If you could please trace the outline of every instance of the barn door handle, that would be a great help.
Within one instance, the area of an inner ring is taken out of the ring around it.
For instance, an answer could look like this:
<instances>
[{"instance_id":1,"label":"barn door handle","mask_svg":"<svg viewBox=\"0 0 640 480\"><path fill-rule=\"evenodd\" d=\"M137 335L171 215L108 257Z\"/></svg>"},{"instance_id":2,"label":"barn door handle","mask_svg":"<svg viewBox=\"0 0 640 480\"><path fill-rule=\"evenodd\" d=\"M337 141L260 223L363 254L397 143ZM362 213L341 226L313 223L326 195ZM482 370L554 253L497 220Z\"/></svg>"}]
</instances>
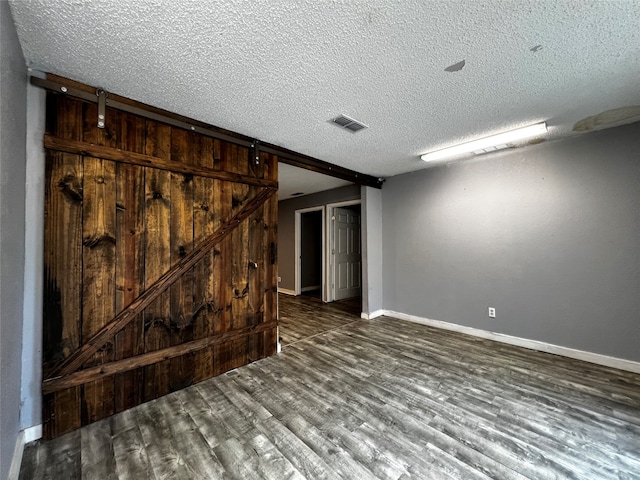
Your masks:
<instances>
[{"instance_id":1,"label":"barn door handle","mask_svg":"<svg viewBox=\"0 0 640 480\"><path fill-rule=\"evenodd\" d=\"M277 251L276 244L275 242L271 242L271 265L272 265L276 264L277 256Z\"/></svg>"}]
</instances>

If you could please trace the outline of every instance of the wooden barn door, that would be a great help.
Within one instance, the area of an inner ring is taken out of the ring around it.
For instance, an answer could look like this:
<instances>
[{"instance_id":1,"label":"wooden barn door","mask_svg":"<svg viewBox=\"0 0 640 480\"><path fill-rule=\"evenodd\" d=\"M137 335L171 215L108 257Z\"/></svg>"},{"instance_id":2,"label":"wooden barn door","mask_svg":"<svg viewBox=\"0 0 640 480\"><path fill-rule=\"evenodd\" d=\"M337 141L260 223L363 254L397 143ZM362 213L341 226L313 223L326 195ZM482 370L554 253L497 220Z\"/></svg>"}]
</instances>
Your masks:
<instances>
[{"instance_id":1,"label":"wooden barn door","mask_svg":"<svg viewBox=\"0 0 640 480\"><path fill-rule=\"evenodd\" d=\"M104 130L97 127L98 105L49 92L47 103L45 224L45 262L43 381L44 436L48 439L276 352L277 265L274 253L277 231L277 156L265 153L257 154L251 149L107 107Z\"/></svg>"}]
</instances>

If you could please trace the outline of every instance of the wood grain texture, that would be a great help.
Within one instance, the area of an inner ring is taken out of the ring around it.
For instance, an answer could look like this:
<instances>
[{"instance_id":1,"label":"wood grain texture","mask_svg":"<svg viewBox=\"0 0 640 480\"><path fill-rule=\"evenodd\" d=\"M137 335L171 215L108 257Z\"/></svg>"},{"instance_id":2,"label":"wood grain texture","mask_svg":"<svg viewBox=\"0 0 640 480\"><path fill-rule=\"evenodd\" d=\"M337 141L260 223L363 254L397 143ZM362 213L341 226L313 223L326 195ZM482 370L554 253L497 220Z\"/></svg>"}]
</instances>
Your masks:
<instances>
[{"instance_id":1,"label":"wood grain texture","mask_svg":"<svg viewBox=\"0 0 640 480\"><path fill-rule=\"evenodd\" d=\"M171 219L171 173L147 167L145 171L145 220L146 230L145 253L145 292L171 267L170 235ZM145 353L169 347L171 343L170 326L170 294L165 290L144 310ZM171 153L171 127L146 120L146 153L169 161ZM169 361L161 361L154 365L145 367L145 379L144 400L150 400L159 396L169 393Z\"/></svg>"},{"instance_id":2,"label":"wood grain texture","mask_svg":"<svg viewBox=\"0 0 640 480\"><path fill-rule=\"evenodd\" d=\"M118 163L116 168L116 313L120 312L137 298L144 291L145 254L145 214L145 171L142 167ZM142 391L138 386L144 384L144 371L140 369L115 375L115 409L117 413L142 403ZM114 359L119 360L144 353L144 329L142 313L114 337L115 348ZM145 152L145 121L134 116L124 114L119 116L120 124L117 146L131 152Z\"/></svg>"},{"instance_id":3,"label":"wood grain texture","mask_svg":"<svg viewBox=\"0 0 640 480\"><path fill-rule=\"evenodd\" d=\"M77 155L46 151L44 231L45 239L44 262L43 335L43 375L48 375L58 363L82 345L82 262L83 174L83 158ZM81 386L43 397L43 434L47 437L57 436L79 427L81 423ZM78 102L47 95L47 132L77 140L82 140L82 105Z\"/></svg>"},{"instance_id":4,"label":"wood grain texture","mask_svg":"<svg viewBox=\"0 0 640 480\"><path fill-rule=\"evenodd\" d=\"M274 194L274 190L264 190L248 201L232 218L223 222L217 231L212 234L193 251L180 260L152 283L146 287L145 291L125 309L109 321L96 333L60 364L56 368L47 380L54 380L58 377L73 373L104 345L110 341L112 337L128 324L144 309L151 306L161 299L165 291L169 289L216 245L228 237L258 208ZM162 196L158 194L158 199Z\"/></svg>"},{"instance_id":5,"label":"wood grain texture","mask_svg":"<svg viewBox=\"0 0 640 480\"><path fill-rule=\"evenodd\" d=\"M116 229L115 166L113 162L85 156L84 162L83 243L82 342L85 343L104 326L105 322L115 314L115 272L116 262L115 253ZM114 412L114 378L106 378L89 382L83 386L83 423L89 423L110 415ZM111 342L102 347L84 366L85 368L103 364L113 360L113 343Z\"/></svg>"},{"instance_id":6,"label":"wood grain texture","mask_svg":"<svg viewBox=\"0 0 640 480\"><path fill-rule=\"evenodd\" d=\"M302 333L277 356L272 356L137 407L51 441L27 445L20 478L37 480L45 478L157 478L262 479L266 478L359 479L640 479L640 375L390 318L362 320L341 301L318 312L316 300L305 297L283 299L291 327L316 333L304 338ZM325 329L317 332L324 318Z\"/></svg>"},{"instance_id":7,"label":"wood grain texture","mask_svg":"<svg viewBox=\"0 0 640 480\"><path fill-rule=\"evenodd\" d=\"M45 148L55 151L98 157L136 166L151 167L168 171L179 172L188 175L197 175L203 177L272 188L278 188L277 180L266 180L230 172L208 170L187 164L180 163L176 165L162 158L147 154L99 145L92 143L66 139L50 135L45 135L44 140Z\"/></svg>"},{"instance_id":8,"label":"wood grain texture","mask_svg":"<svg viewBox=\"0 0 640 480\"><path fill-rule=\"evenodd\" d=\"M193 354L214 346L241 340L273 330L277 326L277 322L272 321L229 331L224 333L177 344L169 347L156 350L130 357L91 367L60 377L49 379L43 382L43 393L47 394L84 384L143 367Z\"/></svg>"},{"instance_id":9,"label":"wood grain texture","mask_svg":"<svg viewBox=\"0 0 640 480\"><path fill-rule=\"evenodd\" d=\"M220 313L218 291L216 287L216 278L217 274L215 251L210 251L194 268L194 278L198 280L194 284L193 338L198 339L215 335L215 326L219 321ZM198 245L218 228L222 219L217 214L216 204L216 197L219 193L219 182L210 178L194 177L193 182L193 228L194 244ZM194 163L198 166L213 170L214 166L214 140L208 137L196 136L193 143L194 155ZM197 382L213 376L213 347L197 352L194 356L194 381Z\"/></svg>"},{"instance_id":10,"label":"wood grain texture","mask_svg":"<svg viewBox=\"0 0 640 480\"><path fill-rule=\"evenodd\" d=\"M266 156L264 163L250 163L255 151L187 129L172 126L108 107L105 129L97 128L97 105L60 95L48 94L46 119L47 177L45 208L45 293L43 411L45 438L50 438L153 399L275 352L275 348L265 349L263 340L277 331L276 303L266 312L262 293L274 279L275 266L263 268L263 246L272 227L266 223L264 209L277 187L277 177L264 172L276 172L277 156Z\"/></svg>"},{"instance_id":11,"label":"wood grain texture","mask_svg":"<svg viewBox=\"0 0 640 480\"><path fill-rule=\"evenodd\" d=\"M193 220L193 175L171 172L171 179L170 262L172 266L185 259L193 250ZM194 272L192 267L185 270L169 289L170 297L170 339L171 345L178 345L193 340L193 304ZM170 360L170 390L175 391L193 383L194 358L192 354L187 354ZM171 158L174 163L193 165L193 134L184 130L172 129L171 136Z\"/></svg>"}]
</instances>

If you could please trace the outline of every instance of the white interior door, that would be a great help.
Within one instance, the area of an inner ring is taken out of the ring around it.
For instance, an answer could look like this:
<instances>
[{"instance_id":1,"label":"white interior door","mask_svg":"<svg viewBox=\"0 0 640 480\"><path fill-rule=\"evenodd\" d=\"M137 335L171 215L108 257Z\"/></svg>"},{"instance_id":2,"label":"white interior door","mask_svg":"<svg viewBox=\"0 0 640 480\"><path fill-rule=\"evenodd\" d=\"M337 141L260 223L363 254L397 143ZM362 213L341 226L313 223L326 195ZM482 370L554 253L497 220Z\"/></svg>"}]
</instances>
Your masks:
<instances>
[{"instance_id":1,"label":"white interior door","mask_svg":"<svg viewBox=\"0 0 640 480\"><path fill-rule=\"evenodd\" d=\"M334 299L338 300L360 296L361 292L361 216L359 211L345 208L336 207L333 212L334 232L333 252L334 260Z\"/></svg>"}]
</instances>

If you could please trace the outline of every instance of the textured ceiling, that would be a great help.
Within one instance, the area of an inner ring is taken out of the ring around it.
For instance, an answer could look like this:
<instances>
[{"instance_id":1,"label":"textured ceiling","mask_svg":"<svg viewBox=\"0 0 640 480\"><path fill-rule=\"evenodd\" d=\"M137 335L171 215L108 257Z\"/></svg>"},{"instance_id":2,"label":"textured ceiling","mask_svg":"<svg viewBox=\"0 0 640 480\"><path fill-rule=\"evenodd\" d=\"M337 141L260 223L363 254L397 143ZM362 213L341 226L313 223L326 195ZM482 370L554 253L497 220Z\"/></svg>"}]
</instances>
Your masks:
<instances>
[{"instance_id":1,"label":"textured ceiling","mask_svg":"<svg viewBox=\"0 0 640 480\"><path fill-rule=\"evenodd\" d=\"M454 143L541 121L548 121L551 139L572 134L575 123L608 110L640 105L640 0L591 1L587 0L386 1L378 0L263 0L259 1L219 0L125 0L101 1L55 0L9 0L28 67L66 76L131 98L375 176L389 176L426 167L418 155ZM581 122L580 132L640 119L640 109L626 108ZM341 112L370 126L355 135L327 122Z\"/></svg>"},{"instance_id":2,"label":"textured ceiling","mask_svg":"<svg viewBox=\"0 0 640 480\"><path fill-rule=\"evenodd\" d=\"M296 197L301 195L292 195L295 193L300 193L306 195L332 189L351 184L351 182L332 177L286 164L280 163L278 167L279 184L278 195L278 201Z\"/></svg>"}]
</instances>

